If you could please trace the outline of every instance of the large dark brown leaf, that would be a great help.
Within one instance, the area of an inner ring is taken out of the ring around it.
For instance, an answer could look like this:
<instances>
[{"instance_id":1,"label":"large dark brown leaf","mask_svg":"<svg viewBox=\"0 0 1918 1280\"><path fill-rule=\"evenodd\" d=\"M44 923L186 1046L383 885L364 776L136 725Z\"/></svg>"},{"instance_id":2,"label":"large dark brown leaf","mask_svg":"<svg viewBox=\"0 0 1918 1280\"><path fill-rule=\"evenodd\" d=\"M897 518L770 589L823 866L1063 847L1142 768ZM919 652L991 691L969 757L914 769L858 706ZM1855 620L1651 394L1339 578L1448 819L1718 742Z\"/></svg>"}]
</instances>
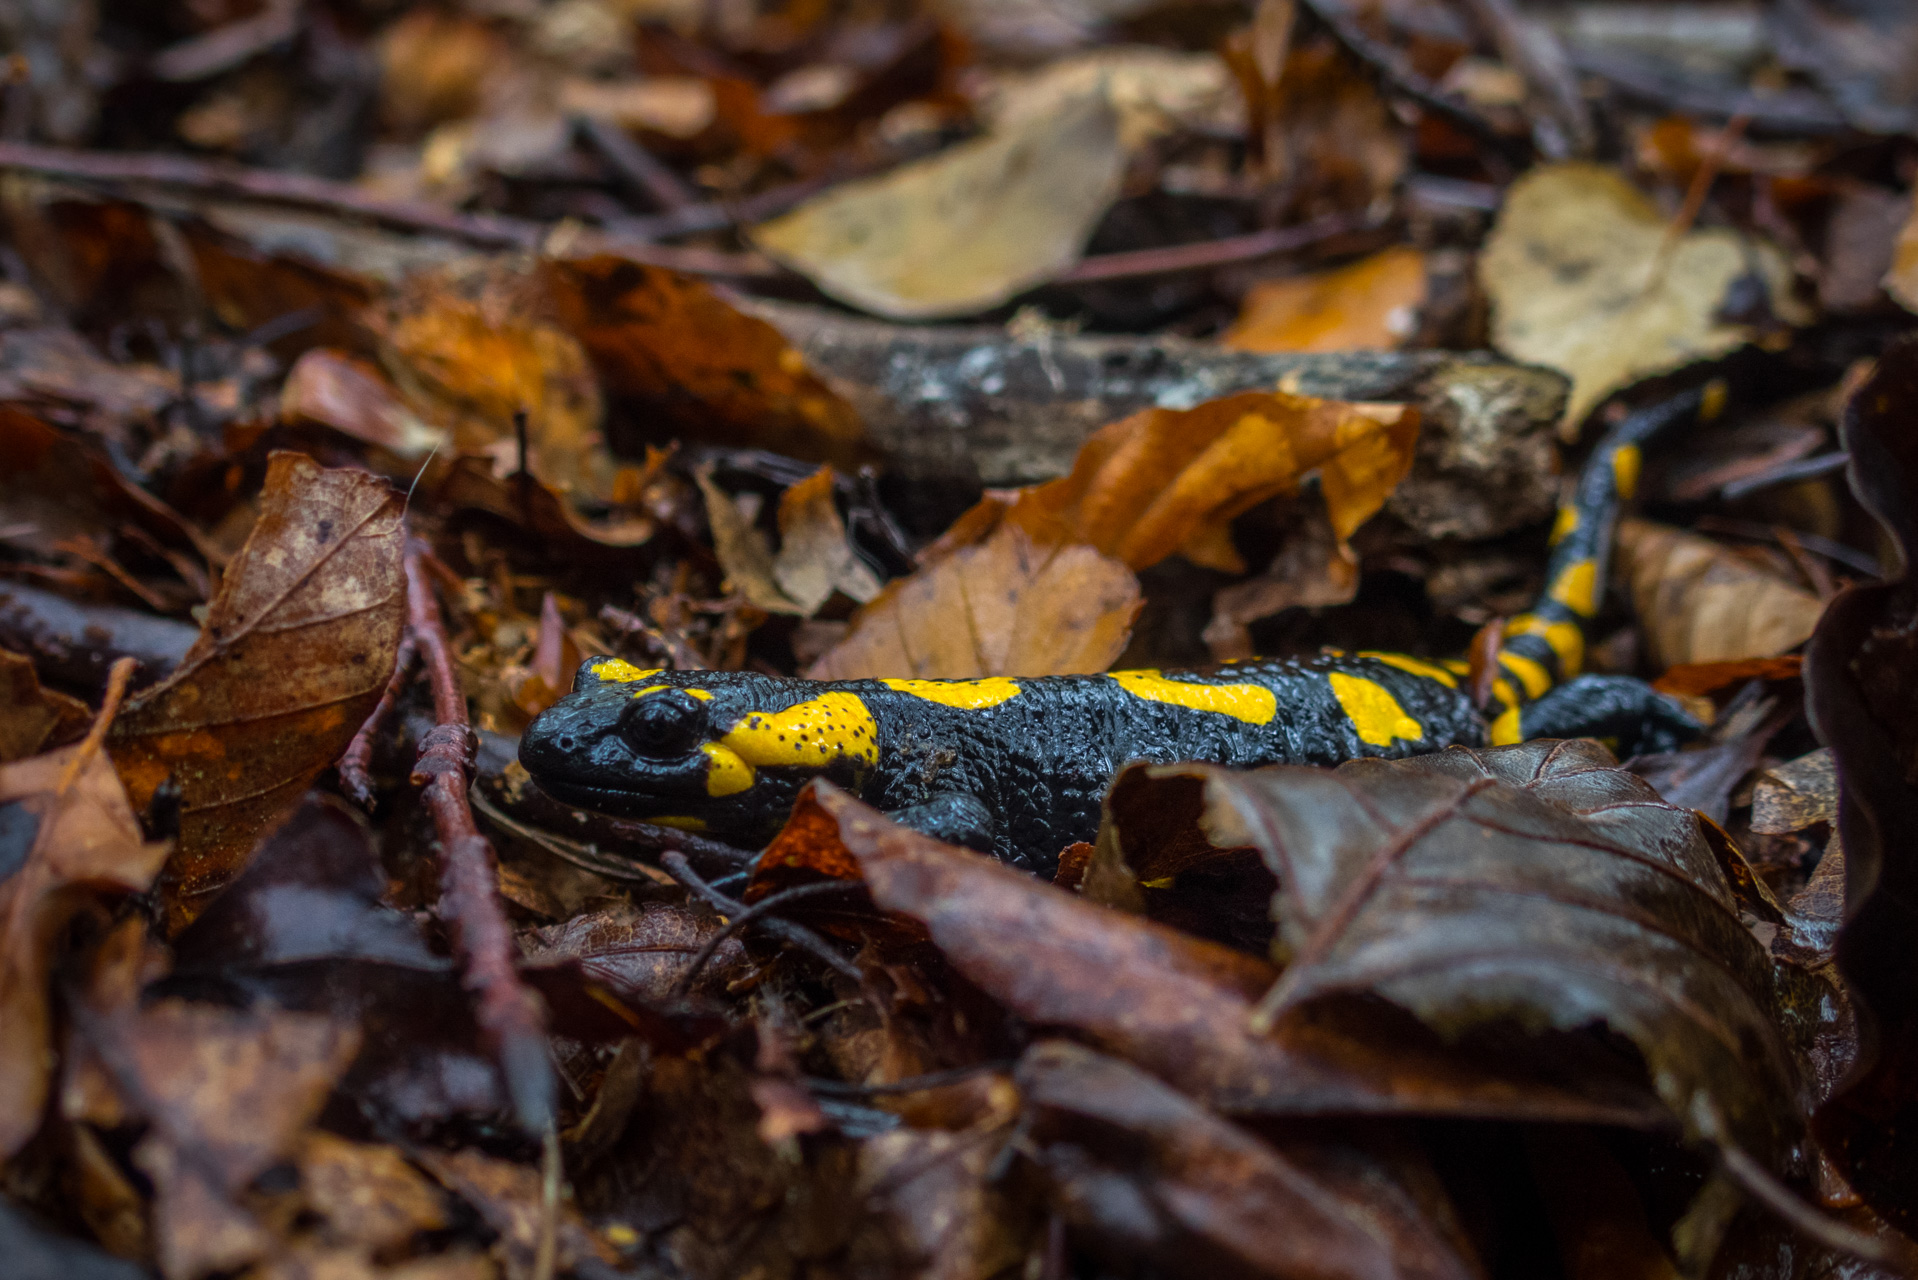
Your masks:
<instances>
[{"instance_id":1,"label":"large dark brown leaf","mask_svg":"<svg viewBox=\"0 0 1918 1280\"><path fill-rule=\"evenodd\" d=\"M1739 919L1736 902L1692 813L1662 803L1647 783L1620 770L1596 742L1543 742L1486 751L1454 750L1401 762L1355 761L1330 771L1288 765L1240 773L1208 766L1132 767L1116 781L1111 807L1118 812L1149 810L1154 787L1170 802L1204 787L1196 825L1216 848L1257 847L1280 882L1274 908L1284 974L1260 1009L1279 1025L1323 998L1382 997L1448 1037L1500 1022L1570 1033L1602 1027L1634 1045L1671 1116L1692 1136L1735 1142L1763 1157L1780 1158L1794 1135L1804 1082L1777 1024L1770 958ZM1122 849L1133 845L1122 822L1117 832Z\"/></svg>"},{"instance_id":2,"label":"large dark brown leaf","mask_svg":"<svg viewBox=\"0 0 1918 1280\"><path fill-rule=\"evenodd\" d=\"M1853 492L1889 533L1902 559L1891 582L1851 587L1830 603L1809 646L1805 668L1808 714L1836 763L1840 798L1837 827L1845 851L1845 920L1837 944L1838 965L1856 1001L1864 1031L1859 1066L1817 1117L1817 1130L1828 1152L1869 1205L1909 1234L1918 1229L1918 945L1918 825L1918 773L1918 539L1918 438L1910 428L1918 407L1918 341L1892 346L1846 410L1842 429Z\"/></svg>"},{"instance_id":3,"label":"large dark brown leaf","mask_svg":"<svg viewBox=\"0 0 1918 1280\"><path fill-rule=\"evenodd\" d=\"M1065 1041L1035 1044L1021 1060L1016 1077L1026 1101L1029 1137L1057 1210L1117 1266L1144 1255L1170 1274L1309 1280L1465 1277L1483 1274L1435 1177L1411 1150L1370 1150L1352 1141L1291 1139L1276 1147L1225 1121L1137 1068Z\"/></svg>"},{"instance_id":4,"label":"large dark brown leaf","mask_svg":"<svg viewBox=\"0 0 1918 1280\"><path fill-rule=\"evenodd\" d=\"M1493 1116L1646 1126L1662 1123L1657 1102L1616 1071L1552 1079L1523 1045L1502 1045L1499 1054L1445 1043L1410 1018L1374 1005L1314 1009L1268 1036L1251 1030L1252 1008L1278 972L1261 959L1090 902L973 853L898 826L839 790L818 782L801 800L788 833L769 847L762 862L773 884L812 874L862 877L877 905L921 923L948 960L972 982L1032 1024L1072 1031L1219 1109L1245 1113L1346 1113Z\"/></svg>"},{"instance_id":5,"label":"large dark brown leaf","mask_svg":"<svg viewBox=\"0 0 1918 1280\"><path fill-rule=\"evenodd\" d=\"M302 454L276 453L270 462L258 521L209 608L199 639L167 681L131 702L115 725L111 750L136 809L143 809L169 775L177 781L182 797L179 845L168 871L170 908L177 923L190 919L244 862L257 840L291 810L315 774L337 758L379 697L394 665L404 617L401 499L383 480L362 471L323 469Z\"/></svg>"}]
</instances>

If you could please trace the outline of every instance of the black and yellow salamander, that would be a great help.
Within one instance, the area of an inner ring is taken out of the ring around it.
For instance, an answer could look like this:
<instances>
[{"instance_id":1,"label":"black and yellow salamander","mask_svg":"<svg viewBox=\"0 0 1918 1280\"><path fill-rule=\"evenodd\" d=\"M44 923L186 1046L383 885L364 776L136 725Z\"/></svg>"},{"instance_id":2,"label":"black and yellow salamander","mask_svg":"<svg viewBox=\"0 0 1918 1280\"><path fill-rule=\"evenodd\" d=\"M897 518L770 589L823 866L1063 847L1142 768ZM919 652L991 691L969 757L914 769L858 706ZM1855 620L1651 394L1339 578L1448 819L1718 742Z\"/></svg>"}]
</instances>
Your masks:
<instances>
[{"instance_id":1,"label":"black and yellow salamander","mask_svg":"<svg viewBox=\"0 0 1918 1280\"><path fill-rule=\"evenodd\" d=\"M740 672L644 670L620 659L594 658L581 665L573 692L537 718L522 738L519 758L541 788L571 805L695 829L757 848L778 831L805 781L822 775L916 828L1048 874L1065 845L1093 837L1109 780L1128 762L1204 761L1239 768L1281 763L1329 765L1360 756L1401 757L1458 745L1506 744L1533 738L1592 736L1616 740L1624 751L1669 749L1697 728L1681 709L1632 677L1581 674L1586 624L1597 610L1619 502L1633 495L1644 441L1670 422L1711 411L1721 393L1709 387L1627 417L1599 446L1554 527L1546 588L1533 609L1506 624L1489 705L1481 710L1466 687L1465 666L1379 652L1331 653L1305 660L1253 660L1197 670L1141 670L1074 676L816 681Z\"/></svg>"}]
</instances>

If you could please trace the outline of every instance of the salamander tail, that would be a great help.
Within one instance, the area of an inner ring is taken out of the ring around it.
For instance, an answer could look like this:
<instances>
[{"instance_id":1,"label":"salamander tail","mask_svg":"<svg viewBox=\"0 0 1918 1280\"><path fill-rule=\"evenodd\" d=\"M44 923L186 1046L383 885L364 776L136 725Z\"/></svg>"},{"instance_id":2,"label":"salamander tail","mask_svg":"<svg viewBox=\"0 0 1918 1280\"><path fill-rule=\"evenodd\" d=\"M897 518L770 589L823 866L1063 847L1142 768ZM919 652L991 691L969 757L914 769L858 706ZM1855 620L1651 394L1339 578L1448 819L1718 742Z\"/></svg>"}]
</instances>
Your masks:
<instances>
[{"instance_id":1,"label":"salamander tail","mask_svg":"<svg viewBox=\"0 0 1918 1280\"><path fill-rule=\"evenodd\" d=\"M1530 610L1509 620L1496 659L1499 666L1486 715L1494 745L1522 741L1521 709L1582 672L1587 641L1586 627L1599 610L1620 506L1634 497L1646 441L1684 419L1711 420L1721 410L1726 397L1725 383L1715 381L1631 414L1610 431L1594 451L1580 475L1572 501L1558 508L1544 590Z\"/></svg>"}]
</instances>

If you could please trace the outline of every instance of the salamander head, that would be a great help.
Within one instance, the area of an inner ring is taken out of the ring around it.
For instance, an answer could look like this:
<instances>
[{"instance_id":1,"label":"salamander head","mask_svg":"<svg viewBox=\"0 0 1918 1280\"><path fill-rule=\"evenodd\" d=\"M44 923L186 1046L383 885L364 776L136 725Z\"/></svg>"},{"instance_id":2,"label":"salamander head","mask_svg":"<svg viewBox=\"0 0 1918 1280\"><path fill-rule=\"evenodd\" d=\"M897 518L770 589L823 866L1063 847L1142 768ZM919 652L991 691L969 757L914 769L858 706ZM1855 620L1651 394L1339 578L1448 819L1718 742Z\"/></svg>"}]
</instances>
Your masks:
<instances>
[{"instance_id":1,"label":"salamander head","mask_svg":"<svg viewBox=\"0 0 1918 1280\"><path fill-rule=\"evenodd\" d=\"M822 775L856 791L877 759L876 725L861 696L838 687L738 672L670 672L640 669L619 659L594 658L581 666L572 692L537 718L521 738L520 761L541 788L569 805L703 831L739 842L762 842L778 831L805 781Z\"/></svg>"}]
</instances>

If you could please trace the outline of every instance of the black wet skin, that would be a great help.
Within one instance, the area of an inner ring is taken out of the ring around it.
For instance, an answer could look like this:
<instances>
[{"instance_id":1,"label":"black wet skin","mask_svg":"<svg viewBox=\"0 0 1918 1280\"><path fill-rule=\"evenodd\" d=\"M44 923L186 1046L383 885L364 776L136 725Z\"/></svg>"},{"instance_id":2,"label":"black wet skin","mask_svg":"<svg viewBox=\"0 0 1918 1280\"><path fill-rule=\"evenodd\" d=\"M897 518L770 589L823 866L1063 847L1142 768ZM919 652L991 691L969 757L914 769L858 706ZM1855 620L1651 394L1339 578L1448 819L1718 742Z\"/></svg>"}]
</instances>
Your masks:
<instances>
[{"instance_id":1,"label":"black wet skin","mask_svg":"<svg viewBox=\"0 0 1918 1280\"><path fill-rule=\"evenodd\" d=\"M882 810L906 809L954 792L978 797L992 817L992 852L1004 859L1044 870L1066 845L1096 833L1101 798L1115 772L1127 762L1204 760L1240 768L1276 763L1330 764L1361 755L1401 756L1451 743L1482 744L1485 725L1460 692L1441 683L1370 659L1346 657L1300 663L1256 661L1201 671L1166 671L1163 678L1187 684L1257 685L1274 693L1278 711L1268 724L1141 698L1107 675L1016 679L1018 694L991 707L950 707L873 681L819 682L746 673L666 672L646 676L646 684L672 687L636 699L634 682L599 681L590 663L581 668L574 692L536 720L521 740L520 759L542 788L568 803L632 817L680 816L700 819L713 835L756 846L777 833L805 781L824 775ZM761 766L751 788L719 798L706 794L707 760L699 749L754 712L779 711L833 691L856 696L877 725L877 764L867 769L842 758L819 767ZM1361 741L1326 680L1330 671L1360 676L1384 687L1423 730L1421 739L1382 746ZM677 703L688 718L682 743L634 743L630 707L657 700ZM712 693L708 702L675 692L690 686Z\"/></svg>"}]
</instances>

